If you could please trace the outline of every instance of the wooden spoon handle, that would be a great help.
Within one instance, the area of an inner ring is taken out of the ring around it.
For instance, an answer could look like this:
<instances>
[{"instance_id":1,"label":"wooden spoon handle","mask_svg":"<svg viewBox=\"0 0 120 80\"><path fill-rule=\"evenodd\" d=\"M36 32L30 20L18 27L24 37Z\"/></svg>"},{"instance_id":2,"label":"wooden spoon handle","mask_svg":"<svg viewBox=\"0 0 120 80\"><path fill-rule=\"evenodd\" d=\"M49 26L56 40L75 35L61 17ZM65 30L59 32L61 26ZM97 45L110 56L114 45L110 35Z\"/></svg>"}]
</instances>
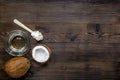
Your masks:
<instances>
[{"instance_id":1,"label":"wooden spoon handle","mask_svg":"<svg viewBox=\"0 0 120 80\"><path fill-rule=\"evenodd\" d=\"M14 19L13 22L20 26L22 28L30 32L31 34L33 31L22 23L16 19Z\"/></svg>"}]
</instances>

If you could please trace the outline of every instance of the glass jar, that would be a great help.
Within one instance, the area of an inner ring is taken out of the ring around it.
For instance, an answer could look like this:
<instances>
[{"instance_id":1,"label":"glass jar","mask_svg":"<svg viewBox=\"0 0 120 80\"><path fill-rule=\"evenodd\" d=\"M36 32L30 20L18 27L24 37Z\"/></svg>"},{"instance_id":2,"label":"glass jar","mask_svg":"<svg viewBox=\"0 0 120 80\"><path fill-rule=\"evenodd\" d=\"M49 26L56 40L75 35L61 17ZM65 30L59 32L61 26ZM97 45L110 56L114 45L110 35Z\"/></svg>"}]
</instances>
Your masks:
<instances>
[{"instance_id":1,"label":"glass jar","mask_svg":"<svg viewBox=\"0 0 120 80\"><path fill-rule=\"evenodd\" d=\"M22 56L28 52L30 48L30 42L29 37L27 33L21 30L15 30L11 31L8 35L6 39L5 46L6 53L7 51L10 55L15 56Z\"/></svg>"}]
</instances>

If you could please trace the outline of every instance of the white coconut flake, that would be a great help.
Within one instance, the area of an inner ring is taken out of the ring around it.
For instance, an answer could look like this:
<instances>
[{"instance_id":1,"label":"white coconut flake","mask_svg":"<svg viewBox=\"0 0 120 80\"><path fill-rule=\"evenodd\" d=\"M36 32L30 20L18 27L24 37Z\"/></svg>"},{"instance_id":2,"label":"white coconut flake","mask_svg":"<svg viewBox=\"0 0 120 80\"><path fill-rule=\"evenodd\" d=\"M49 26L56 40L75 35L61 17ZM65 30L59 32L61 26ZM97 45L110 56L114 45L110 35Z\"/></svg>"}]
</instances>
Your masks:
<instances>
[{"instance_id":1,"label":"white coconut flake","mask_svg":"<svg viewBox=\"0 0 120 80\"><path fill-rule=\"evenodd\" d=\"M37 31L33 31L31 34L32 37L38 41L43 40L43 36L41 32Z\"/></svg>"}]
</instances>

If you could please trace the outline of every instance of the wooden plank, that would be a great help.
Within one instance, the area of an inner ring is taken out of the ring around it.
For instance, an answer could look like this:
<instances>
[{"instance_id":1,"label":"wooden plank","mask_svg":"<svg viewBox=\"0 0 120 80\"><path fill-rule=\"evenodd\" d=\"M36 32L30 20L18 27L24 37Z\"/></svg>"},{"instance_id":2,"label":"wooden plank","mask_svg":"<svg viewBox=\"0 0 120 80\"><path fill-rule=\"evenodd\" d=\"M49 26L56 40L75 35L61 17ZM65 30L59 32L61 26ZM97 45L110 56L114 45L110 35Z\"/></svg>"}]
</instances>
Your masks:
<instances>
[{"instance_id":1,"label":"wooden plank","mask_svg":"<svg viewBox=\"0 0 120 80\"><path fill-rule=\"evenodd\" d=\"M39 22L63 22L80 23L86 23L90 21L91 22L101 22L105 23L116 22L115 16L118 15L117 12L118 9L116 8L120 5L114 5L114 8L112 4L95 5L87 4L89 3L84 4L84 5L80 3L68 2L63 2L57 3L59 2L55 2L53 3L42 3L41 5L32 3L18 3L20 4L12 3L4 4L4 2L1 6L1 10L0 11L5 13L9 12L9 15L1 14L1 19L3 18L2 22L3 21L9 21L15 17L19 19L24 20L23 22ZM9 7L10 8L5 8L5 7ZM16 11L16 13L13 12ZM84 10L83 8L84 6ZM17 7L14 7L15 6ZM109 14L110 13L112 14ZM14 16L15 15L17 16ZM8 19L10 20L7 20Z\"/></svg>"}]
</instances>

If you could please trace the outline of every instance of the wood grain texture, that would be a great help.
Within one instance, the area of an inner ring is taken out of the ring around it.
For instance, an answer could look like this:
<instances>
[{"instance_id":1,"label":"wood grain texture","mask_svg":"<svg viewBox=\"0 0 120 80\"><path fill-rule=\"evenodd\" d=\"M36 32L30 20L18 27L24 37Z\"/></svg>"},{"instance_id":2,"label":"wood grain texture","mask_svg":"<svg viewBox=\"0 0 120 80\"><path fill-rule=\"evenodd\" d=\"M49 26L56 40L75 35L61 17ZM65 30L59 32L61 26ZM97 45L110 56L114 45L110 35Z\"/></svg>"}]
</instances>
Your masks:
<instances>
[{"instance_id":1,"label":"wood grain texture","mask_svg":"<svg viewBox=\"0 0 120 80\"><path fill-rule=\"evenodd\" d=\"M0 67L2 67L6 61L13 57L9 55L5 52L4 47L4 39L8 33L12 30L18 29L23 30L15 24L13 23L13 19L15 18L19 20L34 30L38 30L42 32L44 36L44 41L40 42L47 45L51 48L53 53L52 53L50 61L44 65L42 65L38 63L33 60L31 60L31 68L26 75L19 79L13 79L7 76L5 72L2 69L0 72L0 80L119 80L120 78L120 0L19 0L21 1L13 0L10 1L6 0L0 0ZM39 44L34 39L30 38L31 40L31 50L35 45ZM24 56L30 59L32 58L30 52Z\"/></svg>"}]
</instances>

